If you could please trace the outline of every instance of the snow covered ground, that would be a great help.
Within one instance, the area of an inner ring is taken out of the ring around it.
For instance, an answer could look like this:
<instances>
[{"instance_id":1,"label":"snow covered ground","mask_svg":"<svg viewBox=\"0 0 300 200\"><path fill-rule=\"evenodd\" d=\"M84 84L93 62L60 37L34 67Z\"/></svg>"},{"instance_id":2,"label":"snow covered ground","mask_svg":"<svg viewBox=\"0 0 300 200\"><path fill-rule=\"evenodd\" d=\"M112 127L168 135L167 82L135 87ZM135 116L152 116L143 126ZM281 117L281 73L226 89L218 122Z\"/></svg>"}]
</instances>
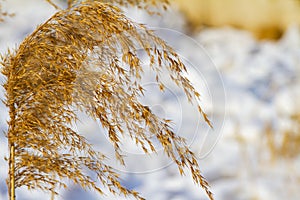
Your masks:
<instances>
[{"instance_id":1,"label":"snow covered ground","mask_svg":"<svg viewBox=\"0 0 300 200\"><path fill-rule=\"evenodd\" d=\"M153 88L154 83L145 81L145 86L148 90L144 101L159 115L173 118L175 131L187 138L189 143L198 156L203 173L208 180L216 199L225 200L259 200L300 199L300 194L298 187L300 183L300 160L297 156L286 158L277 155L272 157L269 145L270 141L266 135L266 127L271 125L276 142L280 143L284 131L294 129L290 116L300 112L300 108L297 102L300 96L300 29L291 26L282 39L278 41L258 41L253 38L250 33L229 28L208 29L190 36L185 35L184 22L183 18L174 11L170 11L162 17L148 15L133 9L127 11L131 18L139 22L148 24L178 52L190 70L189 76L202 95L202 106L209 115L215 128L210 130L204 123L192 106L187 103L180 91L170 85L164 94L157 93ZM128 141L124 141L124 148L127 154L127 167L123 168L115 163L113 158L112 147L97 122L93 122L82 115L80 120L84 122L77 124L77 129L95 143L97 149L107 153L112 158L109 162L120 171L124 185L139 191L147 199L170 200L186 200L207 199L202 189L194 185L190 176L180 177L175 165L162 154L147 156L141 153ZM39 24L43 22L52 15L55 11L50 5L41 0L6 0L7 10L17 15L0 24L0 53L5 53L8 48L14 48ZM0 139L0 199L7 199L7 190L5 180L7 176L7 164L3 157L8 155L6 138L1 134ZM84 191L73 185L70 190L62 191L62 195L58 199L72 200L87 199L122 199L121 197L107 196L98 196L92 191ZM25 187L17 190L18 200L27 200L50 199L50 195L37 191L27 191ZM7 108L1 103L0 128L2 132L7 130L6 120L8 119ZM4 98L3 87L0 91L0 99ZM1 75L1 83L5 79Z\"/></svg>"}]
</instances>

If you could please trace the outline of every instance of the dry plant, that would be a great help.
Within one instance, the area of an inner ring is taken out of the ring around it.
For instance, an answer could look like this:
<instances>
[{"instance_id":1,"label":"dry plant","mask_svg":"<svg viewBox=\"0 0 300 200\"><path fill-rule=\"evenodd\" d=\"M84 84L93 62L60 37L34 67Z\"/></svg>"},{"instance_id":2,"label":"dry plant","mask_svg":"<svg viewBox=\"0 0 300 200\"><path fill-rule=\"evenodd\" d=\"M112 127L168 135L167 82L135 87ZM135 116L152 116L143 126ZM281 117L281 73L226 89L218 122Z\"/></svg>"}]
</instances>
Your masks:
<instances>
[{"instance_id":1,"label":"dry plant","mask_svg":"<svg viewBox=\"0 0 300 200\"><path fill-rule=\"evenodd\" d=\"M107 2L93 1L86 1L74 4L69 0L71 6L67 9L58 11L48 21L41 25L29 36L22 42L17 50L2 56L3 73L7 79L4 85L6 92L6 104L9 108L9 128L7 134L10 153L9 158L9 174L8 183L10 200L15 200L15 189L24 186L30 189L40 189L57 194L60 187L68 187L65 180L70 180L86 189L94 189L103 194L103 186L116 195L133 196L137 199L144 199L135 191L129 190L121 185L118 174L109 166L105 164L105 155L95 151L85 137L74 131L71 127L77 121L76 110L84 111L95 120L99 120L108 133L110 140L114 146L116 159L125 165L120 145L126 132L146 153L155 152L154 141L159 141L165 152L176 164L181 174L187 169L191 172L193 180L205 190L209 199L213 200L207 181L202 177L196 157L186 144L185 139L175 134L170 126L170 120L158 118L148 107L141 104L137 99L143 95L144 90L141 84L143 71L141 59L138 55L138 50L142 49L148 57L151 68L162 91L164 90L164 84L161 79L163 69L168 70L170 79L183 89L188 99L195 104L207 123L211 125L206 115L199 105L199 94L185 76L186 69L176 53L162 40L144 26L130 21L119 8ZM127 1L117 0L118 5L137 5L143 8L158 2L153 0L131 0ZM96 173L98 180L91 179L89 172Z\"/></svg>"}]
</instances>

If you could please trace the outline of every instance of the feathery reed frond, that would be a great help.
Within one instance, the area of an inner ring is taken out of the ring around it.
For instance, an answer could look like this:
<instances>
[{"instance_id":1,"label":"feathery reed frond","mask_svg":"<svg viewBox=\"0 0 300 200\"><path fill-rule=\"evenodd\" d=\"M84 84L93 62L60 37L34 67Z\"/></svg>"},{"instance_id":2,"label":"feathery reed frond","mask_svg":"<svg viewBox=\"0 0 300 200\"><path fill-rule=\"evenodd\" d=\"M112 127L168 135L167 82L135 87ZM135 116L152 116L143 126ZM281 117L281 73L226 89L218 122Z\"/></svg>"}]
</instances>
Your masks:
<instances>
[{"instance_id":1,"label":"feathery reed frond","mask_svg":"<svg viewBox=\"0 0 300 200\"><path fill-rule=\"evenodd\" d=\"M194 102L206 121L210 124L206 115L198 104L199 94L194 88L188 79L182 74L187 70L175 52L151 31L147 30L144 26L134 23L124 16L117 7L96 1L86 1L65 10L59 11L24 40L17 51L6 56L2 59L3 73L8 79L4 87L6 91L6 103L10 110L9 129L7 135L14 154L14 167L10 174L14 173L15 187L26 186L31 189L38 188L48 191L57 192L57 188L67 186L64 180L69 179L85 188L92 188L102 193L101 186L97 185L97 181L88 176L86 169L95 172L102 185L108 188L114 194L132 195L138 199L142 199L137 192L126 189L119 183L118 176L111 167L105 164L104 155L94 150L85 138L71 128L72 123L77 121L76 109L84 111L91 117L99 120L108 133L109 137L115 148L115 155L121 164L125 164L120 145L126 132L146 153L156 150L153 144L153 136L159 141L165 152L177 165L181 175L186 167L190 170L194 181L203 187L210 199L214 199L207 182L202 176L195 156L186 144L184 139L174 133L167 120L158 118L148 107L141 104L137 99L144 94L141 79L143 72L142 61L138 54L138 50L142 49L148 57L152 71L156 74L156 80L162 87L161 75L162 68L168 70L169 76L179 87L183 89L189 101ZM127 1L130 5L148 0L142 1ZM126 5L125 1L116 1L117 3Z\"/></svg>"}]
</instances>

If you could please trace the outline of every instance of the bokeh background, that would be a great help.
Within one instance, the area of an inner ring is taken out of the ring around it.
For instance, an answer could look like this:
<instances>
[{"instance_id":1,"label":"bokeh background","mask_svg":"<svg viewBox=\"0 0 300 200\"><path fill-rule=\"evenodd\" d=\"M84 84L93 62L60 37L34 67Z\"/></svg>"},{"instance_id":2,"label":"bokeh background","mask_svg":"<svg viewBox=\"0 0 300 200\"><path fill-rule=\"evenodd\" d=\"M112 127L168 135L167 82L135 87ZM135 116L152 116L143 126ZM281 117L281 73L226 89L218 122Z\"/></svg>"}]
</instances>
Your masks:
<instances>
[{"instance_id":1,"label":"bokeh background","mask_svg":"<svg viewBox=\"0 0 300 200\"><path fill-rule=\"evenodd\" d=\"M145 24L168 42L180 55L190 71L188 75L202 95L201 104L213 123L215 129L210 129L203 121L192 106L188 104L181 92L170 84L165 93L161 94L152 87L156 84L149 81L145 81L147 91L142 101L160 116L173 119L175 131L186 138L198 157L203 174L207 179L217 200L276 200L286 199L295 200L300 199L299 187L300 183L300 108L298 102L300 94L300 0L170 0L172 5L166 12L162 12L160 16L152 16L135 8L124 9L126 14L133 20ZM144 155L128 140L124 139L123 147L127 154L127 168L120 166L114 161L112 148L100 124L89 119L84 114L79 113L81 121L74 127L95 144L95 148L107 154L110 158L109 162L120 172L123 184L128 187L139 191L146 199L169 200L190 200L207 199L202 189L194 185L190 176L181 177L174 164L159 152L158 154ZM19 43L40 24L46 21L56 10L44 0L8 0L1 2L4 10L16 15L7 18L0 25L0 53L4 55L8 48L16 49ZM72 183L70 189L61 191L61 195L55 199L63 200L125 199L111 195L99 196L93 191L84 191ZM0 200L8 199L5 180L7 176L8 168L5 159L8 155L6 138L3 133L0 137ZM52 194L28 190L20 187L17 191L18 200L29 200L50 199ZM0 132L7 131L8 109L0 102ZM64 7L67 2L57 0L57 4ZM0 88L0 98L5 99L3 88ZM1 83L5 82L4 76L0 76Z\"/></svg>"}]
</instances>

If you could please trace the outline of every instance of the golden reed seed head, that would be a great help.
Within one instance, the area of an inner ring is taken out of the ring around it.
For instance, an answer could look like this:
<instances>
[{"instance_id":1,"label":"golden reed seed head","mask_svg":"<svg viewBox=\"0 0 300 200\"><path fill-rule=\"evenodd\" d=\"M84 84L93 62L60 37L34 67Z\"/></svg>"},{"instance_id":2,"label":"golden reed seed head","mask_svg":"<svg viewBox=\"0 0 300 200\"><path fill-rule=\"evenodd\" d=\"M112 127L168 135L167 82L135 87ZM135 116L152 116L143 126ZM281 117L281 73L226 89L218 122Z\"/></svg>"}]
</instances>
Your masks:
<instances>
[{"instance_id":1,"label":"golden reed seed head","mask_svg":"<svg viewBox=\"0 0 300 200\"><path fill-rule=\"evenodd\" d=\"M72 6L65 10L60 10L25 39L14 53L10 53L2 58L3 73L7 78L4 88L6 89L6 103L10 110L10 118L8 136L9 143L15 144L15 177L16 187L26 186L30 189L38 188L56 193L59 186L67 187L64 179L69 179L85 188L92 188L102 193L101 186L86 173L86 169L96 173L98 180L114 194L132 195L138 199L143 199L138 193L127 189L120 184L117 173L109 166L105 164L105 155L95 151L84 137L70 128L72 123L77 121L75 110L85 111L91 118L99 120L108 133L110 141L114 144L116 158L121 164L125 164L120 145L125 132L147 153L155 151L153 140L159 141L165 152L177 165L181 175L186 167L191 172L193 180L198 184L203 187L210 199L214 199L207 183L202 176L195 156L186 144L184 139L173 132L168 120L159 118L150 109L139 102L137 98L143 95L143 88L141 84L141 76L143 72L142 62L137 51L142 49L149 58L149 67L155 75L159 87L163 90L165 84L161 81L162 69L167 70L170 78L184 91L189 101L194 102L207 123L211 124L198 103L199 94L184 74L186 70L178 55L163 41L142 25L132 22L116 7L107 2L93 1L85 1ZM124 1L120 0L113 2L118 5L137 5L144 8L159 2L154 0L147 0L139 1L135 0Z\"/></svg>"}]
</instances>

